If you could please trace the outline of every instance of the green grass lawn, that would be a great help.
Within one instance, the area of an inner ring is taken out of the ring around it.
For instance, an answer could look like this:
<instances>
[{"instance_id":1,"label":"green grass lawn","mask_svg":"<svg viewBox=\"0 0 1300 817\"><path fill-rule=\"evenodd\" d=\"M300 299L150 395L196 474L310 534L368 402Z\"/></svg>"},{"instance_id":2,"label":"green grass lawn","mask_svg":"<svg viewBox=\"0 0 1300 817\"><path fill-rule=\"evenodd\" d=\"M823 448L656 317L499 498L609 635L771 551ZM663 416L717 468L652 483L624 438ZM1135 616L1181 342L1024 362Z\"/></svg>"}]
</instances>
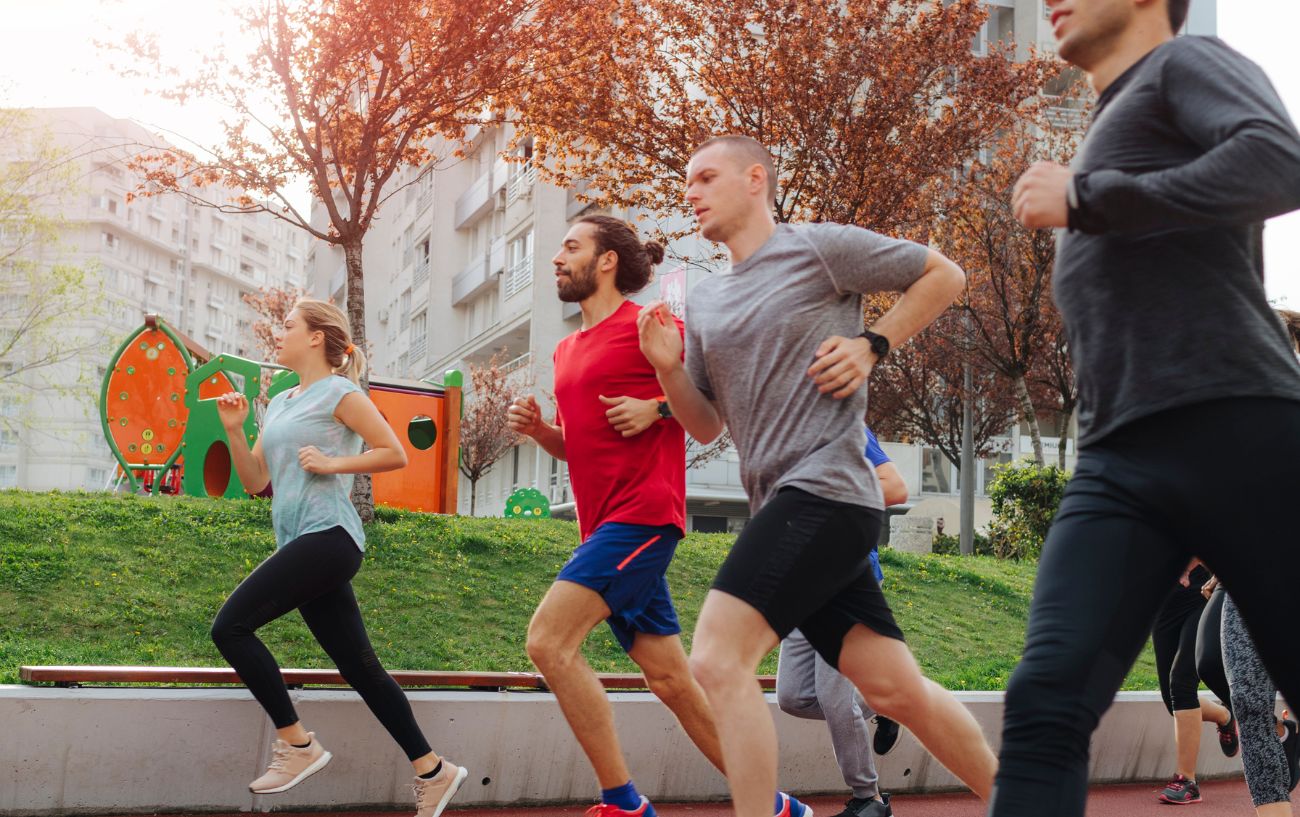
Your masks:
<instances>
[{"instance_id":1,"label":"green grass lawn","mask_svg":"<svg viewBox=\"0 0 1300 817\"><path fill-rule=\"evenodd\" d=\"M0 683L14 683L23 664L116 664L224 666L208 636L210 622L226 596L274 547L267 502L0 491ZM532 611L578 539L576 524L557 520L517 520L445 517L382 509L368 529L366 560L354 583L376 650L389 669L531 670L522 638ZM953 689L1003 689L1020 653L1035 565L981 557L915 556L886 550L882 555L886 592L924 670L939 683ZM703 596L734 537L693 533L680 544L669 577L688 642ZM284 667L327 667L328 661L298 617L289 615L260 632ZM598 671L634 671L609 631L601 626L586 642L586 655ZM1124 688L1156 688L1149 647ZM775 653L764 662L761 672L775 672Z\"/></svg>"}]
</instances>

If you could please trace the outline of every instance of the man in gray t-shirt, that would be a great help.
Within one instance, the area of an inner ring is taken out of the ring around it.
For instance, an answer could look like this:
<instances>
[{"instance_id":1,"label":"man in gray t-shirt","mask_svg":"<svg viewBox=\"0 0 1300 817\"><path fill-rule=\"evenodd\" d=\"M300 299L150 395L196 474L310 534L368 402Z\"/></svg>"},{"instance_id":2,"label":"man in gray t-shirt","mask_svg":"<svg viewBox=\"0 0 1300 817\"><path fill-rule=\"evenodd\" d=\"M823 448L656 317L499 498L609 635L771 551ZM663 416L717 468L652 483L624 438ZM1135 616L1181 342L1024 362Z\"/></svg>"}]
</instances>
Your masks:
<instances>
[{"instance_id":1,"label":"man in gray t-shirt","mask_svg":"<svg viewBox=\"0 0 1300 817\"><path fill-rule=\"evenodd\" d=\"M973 718L951 695L921 675L870 568L869 551L879 536L883 504L878 482L863 455L867 378L876 360L936 319L961 291L965 276L952 262L930 249L858 228L831 224L777 225L772 215L776 180L770 156L754 139L732 136L710 140L698 148L688 167L687 194L704 237L727 245L732 269L699 283L689 298L685 348L662 304L650 304L638 319L642 350L653 366L675 417L700 442L712 441L726 424L734 438L753 515L721 568L699 616L690 663L714 711L737 816L766 817L776 784L776 746L771 716L753 676L761 659L796 627L830 665L850 679L875 711L906 726L935 757L983 798L990 793L996 761ZM862 336L862 294L901 290L898 303ZM783 817L808 817L806 806L778 796L777 811Z\"/></svg>"},{"instance_id":2,"label":"man in gray t-shirt","mask_svg":"<svg viewBox=\"0 0 1300 817\"><path fill-rule=\"evenodd\" d=\"M729 409L724 416L740 456L741 479L755 514L782 488L792 485L821 497L883 510L884 502L874 471L863 459L867 388L859 388L839 399L813 388L807 372L820 342L836 334L851 337L862 331L862 293L905 290L925 272L928 249L912 242L890 238L856 227L824 223L776 226L771 236L753 255L733 264L729 272L704 279L689 293L685 368L702 396Z\"/></svg>"}]
</instances>

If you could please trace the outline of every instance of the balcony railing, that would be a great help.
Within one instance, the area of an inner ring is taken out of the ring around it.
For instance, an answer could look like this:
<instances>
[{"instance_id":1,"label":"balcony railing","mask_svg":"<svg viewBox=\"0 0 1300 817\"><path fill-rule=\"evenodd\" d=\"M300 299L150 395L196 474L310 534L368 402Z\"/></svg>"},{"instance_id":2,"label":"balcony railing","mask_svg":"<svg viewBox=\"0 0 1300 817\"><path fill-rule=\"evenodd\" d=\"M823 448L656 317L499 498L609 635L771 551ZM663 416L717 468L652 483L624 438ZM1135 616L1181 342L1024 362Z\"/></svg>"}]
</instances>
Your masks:
<instances>
[{"instance_id":1,"label":"balcony railing","mask_svg":"<svg viewBox=\"0 0 1300 817\"><path fill-rule=\"evenodd\" d=\"M533 271L532 258L524 257L512 264L507 273L505 297L509 298L524 289L532 283Z\"/></svg>"},{"instance_id":2,"label":"balcony railing","mask_svg":"<svg viewBox=\"0 0 1300 817\"><path fill-rule=\"evenodd\" d=\"M501 374L508 374L525 368L531 365L532 361L532 352L527 352L501 365L500 370Z\"/></svg>"}]
</instances>

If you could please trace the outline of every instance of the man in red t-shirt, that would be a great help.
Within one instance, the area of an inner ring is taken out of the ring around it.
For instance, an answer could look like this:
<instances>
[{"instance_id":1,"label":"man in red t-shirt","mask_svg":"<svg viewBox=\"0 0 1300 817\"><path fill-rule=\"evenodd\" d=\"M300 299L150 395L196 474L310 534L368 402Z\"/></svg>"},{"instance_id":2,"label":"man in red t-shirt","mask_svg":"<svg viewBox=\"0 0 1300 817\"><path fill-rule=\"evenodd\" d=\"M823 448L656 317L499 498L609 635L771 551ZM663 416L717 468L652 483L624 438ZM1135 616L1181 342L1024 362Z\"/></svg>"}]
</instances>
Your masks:
<instances>
[{"instance_id":1,"label":"man in red t-shirt","mask_svg":"<svg viewBox=\"0 0 1300 817\"><path fill-rule=\"evenodd\" d=\"M568 462L582 540L539 606L529 626L526 649L557 698L601 785L602 797L593 817L654 817L654 808L635 790L614 729L612 709L601 685L579 649L589 633L604 619L629 656L642 668L651 690L672 710L689 736L715 766L722 768L720 745L703 692L690 673L665 573L685 526L685 437L660 393L655 371L641 352L636 324L639 307L625 297L649 284L653 266L663 260L663 246L651 240L643 244L630 224L601 215L582 218L570 229L553 261L560 300L581 304L583 327L560 342L554 353L556 423L546 423L534 398L522 398L509 408L510 428L532 438L551 455Z\"/></svg>"}]
</instances>

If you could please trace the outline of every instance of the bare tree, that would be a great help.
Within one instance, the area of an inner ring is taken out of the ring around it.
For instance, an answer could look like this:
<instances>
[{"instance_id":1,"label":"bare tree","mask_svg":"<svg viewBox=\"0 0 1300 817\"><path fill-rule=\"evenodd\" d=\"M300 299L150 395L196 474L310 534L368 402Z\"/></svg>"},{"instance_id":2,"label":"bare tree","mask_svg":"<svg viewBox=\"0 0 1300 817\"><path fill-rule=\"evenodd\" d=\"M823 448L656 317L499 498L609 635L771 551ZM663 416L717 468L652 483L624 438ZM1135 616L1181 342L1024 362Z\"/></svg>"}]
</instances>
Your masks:
<instances>
[{"instance_id":1,"label":"bare tree","mask_svg":"<svg viewBox=\"0 0 1300 817\"><path fill-rule=\"evenodd\" d=\"M21 420L21 405L40 393L90 399L97 384L94 370L83 365L74 375L67 368L103 349L108 340L100 322L93 319L105 310L102 289L93 272L72 262L59 237L66 225L59 213L68 197L78 193L75 158L57 146L52 135L22 110L0 108L0 395L0 426L18 436L31 429Z\"/></svg>"},{"instance_id":2,"label":"bare tree","mask_svg":"<svg viewBox=\"0 0 1300 817\"><path fill-rule=\"evenodd\" d=\"M505 352L498 352L484 365L470 364L470 387L466 396L466 407L461 421L460 442L461 447L460 470L470 482L470 515L476 512L477 484L506 453L521 442L521 437L508 428L508 406L531 387L531 375L521 371L507 372L502 367Z\"/></svg>"}]
</instances>

